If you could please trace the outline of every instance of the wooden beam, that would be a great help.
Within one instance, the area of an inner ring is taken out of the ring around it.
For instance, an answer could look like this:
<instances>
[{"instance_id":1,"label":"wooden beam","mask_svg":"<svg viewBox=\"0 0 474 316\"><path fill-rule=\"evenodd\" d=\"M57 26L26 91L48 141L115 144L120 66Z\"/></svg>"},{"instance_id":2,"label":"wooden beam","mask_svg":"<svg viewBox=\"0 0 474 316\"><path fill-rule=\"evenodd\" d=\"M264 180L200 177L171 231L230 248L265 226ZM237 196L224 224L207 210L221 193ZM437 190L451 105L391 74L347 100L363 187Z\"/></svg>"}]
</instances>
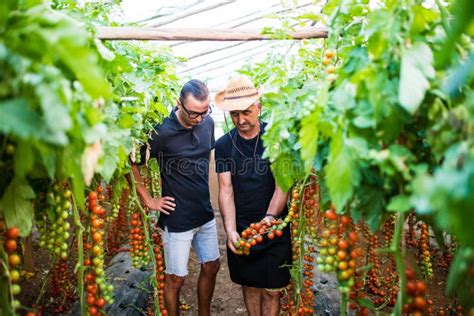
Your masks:
<instances>
[{"instance_id":1,"label":"wooden beam","mask_svg":"<svg viewBox=\"0 0 474 316\"><path fill-rule=\"evenodd\" d=\"M265 40L274 40L270 36L261 34L261 30L255 29L251 30L235 29L216 29L194 28L157 28L135 27L97 27L97 35L99 39L106 40L153 40L174 41L179 40L202 41L242 41ZM297 40L313 38L327 38L327 29L318 27L311 27L288 33L293 39Z\"/></svg>"}]
</instances>

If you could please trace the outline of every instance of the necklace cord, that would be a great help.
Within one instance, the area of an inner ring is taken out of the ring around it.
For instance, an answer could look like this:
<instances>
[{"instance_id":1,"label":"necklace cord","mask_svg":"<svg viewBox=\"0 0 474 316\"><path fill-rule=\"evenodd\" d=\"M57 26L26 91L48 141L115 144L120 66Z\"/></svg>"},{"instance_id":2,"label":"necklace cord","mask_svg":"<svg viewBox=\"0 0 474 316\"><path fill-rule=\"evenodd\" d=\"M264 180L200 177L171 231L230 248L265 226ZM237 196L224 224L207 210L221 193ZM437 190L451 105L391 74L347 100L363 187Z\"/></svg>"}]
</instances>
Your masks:
<instances>
[{"instance_id":1,"label":"necklace cord","mask_svg":"<svg viewBox=\"0 0 474 316\"><path fill-rule=\"evenodd\" d=\"M260 134L262 129L260 120L260 116L259 118L259 122L260 130L258 134L257 133L257 138L254 149L253 156L251 157L246 156L237 146L230 132L231 131L228 125L225 113L223 113L226 126L228 130L229 136L234 147L243 157L250 158L255 158L256 156L256 152L258 145ZM238 134L238 131L236 131L236 134Z\"/></svg>"}]
</instances>

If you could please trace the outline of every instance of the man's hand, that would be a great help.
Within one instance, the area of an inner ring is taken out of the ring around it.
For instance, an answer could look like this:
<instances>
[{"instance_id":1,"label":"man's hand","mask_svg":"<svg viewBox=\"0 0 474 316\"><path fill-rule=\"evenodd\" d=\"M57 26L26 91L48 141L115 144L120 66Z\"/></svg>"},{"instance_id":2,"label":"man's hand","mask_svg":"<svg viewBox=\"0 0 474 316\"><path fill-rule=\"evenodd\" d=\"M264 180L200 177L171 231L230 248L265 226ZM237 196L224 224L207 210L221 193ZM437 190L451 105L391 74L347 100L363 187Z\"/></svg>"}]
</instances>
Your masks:
<instances>
[{"instance_id":1,"label":"man's hand","mask_svg":"<svg viewBox=\"0 0 474 316\"><path fill-rule=\"evenodd\" d=\"M270 225L272 221L275 220L275 217L271 215L266 215L263 219L263 221L269 225L269 223Z\"/></svg>"},{"instance_id":2,"label":"man's hand","mask_svg":"<svg viewBox=\"0 0 474 316\"><path fill-rule=\"evenodd\" d=\"M151 210L159 211L163 213L164 214L169 215L169 211L174 211L176 206L176 204L172 201L176 200L172 197L166 196L158 198L153 198L148 201L145 203L147 207Z\"/></svg>"},{"instance_id":3,"label":"man's hand","mask_svg":"<svg viewBox=\"0 0 474 316\"><path fill-rule=\"evenodd\" d=\"M236 230L229 232L227 236L227 244L231 251L236 254L242 254L242 251L237 250L235 244L240 240L240 236Z\"/></svg>"}]
</instances>

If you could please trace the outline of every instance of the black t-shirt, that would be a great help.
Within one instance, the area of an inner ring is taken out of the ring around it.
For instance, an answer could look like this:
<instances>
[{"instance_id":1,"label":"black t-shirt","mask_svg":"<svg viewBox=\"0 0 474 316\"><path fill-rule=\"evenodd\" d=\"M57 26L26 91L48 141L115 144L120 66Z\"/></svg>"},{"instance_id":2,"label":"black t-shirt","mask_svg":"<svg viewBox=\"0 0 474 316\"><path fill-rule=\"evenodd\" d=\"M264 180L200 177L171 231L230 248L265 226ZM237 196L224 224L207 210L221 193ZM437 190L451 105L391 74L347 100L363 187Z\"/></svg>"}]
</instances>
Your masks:
<instances>
[{"instance_id":1,"label":"black t-shirt","mask_svg":"<svg viewBox=\"0 0 474 316\"><path fill-rule=\"evenodd\" d=\"M172 232L184 232L200 226L208 222L215 217L211 206L208 181L209 173L209 163L210 153L214 146L214 123L211 117L207 117L199 124L189 129L184 128L178 120L174 109L163 122L155 126L156 133L153 133L149 141L150 147L150 158L156 157L160 167L162 182L162 195L174 197L176 206L174 211L167 215L161 214L159 223L161 227L167 226L168 230ZM146 146L141 147L141 157L145 157Z\"/></svg>"},{"instance_id":2,"label":"black t-shirt","mask_svg":"<svg viewBox=\"0 0 474 316\"><path fill-rule=\"evenodd\" d=\"M236 216L238 229L243 226L248 226L249 223L257 221L264 217L267 210L275 189L275 181L270 169L270 164L268 159L263 159L262 155L264 151L263 143L261 137L267 124L263 122L260 135L248 140L241 137L235 128L217 140L215 148L216 172L219 173L230 171L234 195L234 201L236 208Z\"/></svg>"}]
</instances>

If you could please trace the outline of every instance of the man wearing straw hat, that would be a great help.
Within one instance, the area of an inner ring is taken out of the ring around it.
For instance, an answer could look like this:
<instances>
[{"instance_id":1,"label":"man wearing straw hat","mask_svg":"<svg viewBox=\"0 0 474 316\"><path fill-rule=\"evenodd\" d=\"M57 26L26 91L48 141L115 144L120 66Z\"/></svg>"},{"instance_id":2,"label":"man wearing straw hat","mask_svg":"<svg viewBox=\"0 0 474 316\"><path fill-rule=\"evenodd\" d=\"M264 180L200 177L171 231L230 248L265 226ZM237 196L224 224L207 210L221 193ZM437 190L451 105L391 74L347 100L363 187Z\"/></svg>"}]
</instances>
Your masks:
<instances>
[{"instance_id":1,"label":"man wearing straw hat","mask_svg":"<svg viewBox=\"0 0 474 316\"><path fill-rule=\"evenodd\" d=\"M291 247L289 225L281 236L272 240L267 239L251 248L250 255L243 255L233 246L240 238L239 234L252 223L286 215L287 193L283 192L275 183L268 160L261 158L264 150L261 137L266 125L259 117L261 111L260 94L250 79L244 75L238 75L231 79L225 90L216 94L215 101L217 107L229 113L235 128L220 138L216 143L215 150L216 168L219 184L219 204L227 236L227 252L230 275L233 282L242 286L245 305L250 316L279 315L281 289L288 285L290 277L288 266L291 262Z\"/></svg>"},{"instance_id":2,"label":"man wearing straw hat","mask_svg":"<svg viewBox=\"0 0 474 316\"><path fill-rule=\"evenodd\" d=\"M163 196L159 198L152 198L146 188L136 166L131 166L137 185L137 190L142 201L149 209L162 212L159 223L163 231L163 239L165 263L166 268L165 272L164 297L169 315L179 315L179 293L188 273L188 263L191 245L195 251L202 268L198 280L198 295L199 315L210 315L210 305L219 268L219 253L216 224L210 201L208 178L210 152L214 146L214 123L210 115L211 111L208 87L200 80L191 80L183 86L176 107L164 121L156 126L149 142L149 152L151 157L156 157L159 161L162 182ZM141 157L146 157L146 146L142 146Z\"/></svg>"}]
</instances>

